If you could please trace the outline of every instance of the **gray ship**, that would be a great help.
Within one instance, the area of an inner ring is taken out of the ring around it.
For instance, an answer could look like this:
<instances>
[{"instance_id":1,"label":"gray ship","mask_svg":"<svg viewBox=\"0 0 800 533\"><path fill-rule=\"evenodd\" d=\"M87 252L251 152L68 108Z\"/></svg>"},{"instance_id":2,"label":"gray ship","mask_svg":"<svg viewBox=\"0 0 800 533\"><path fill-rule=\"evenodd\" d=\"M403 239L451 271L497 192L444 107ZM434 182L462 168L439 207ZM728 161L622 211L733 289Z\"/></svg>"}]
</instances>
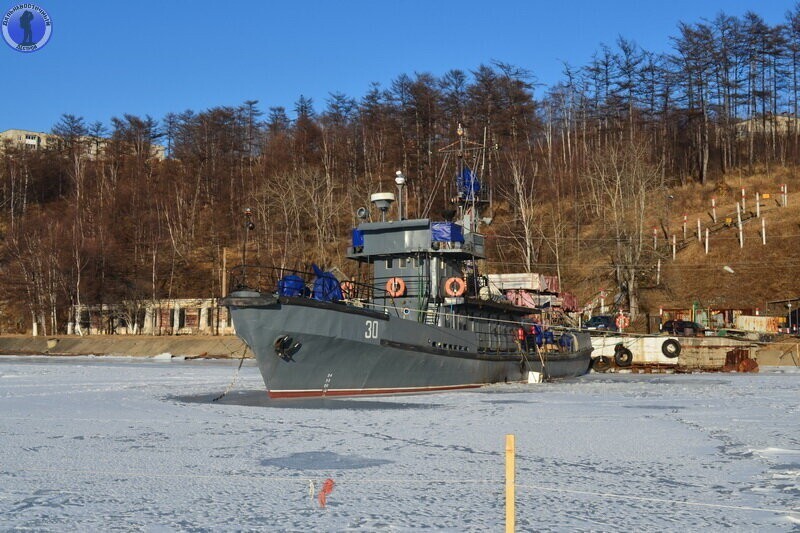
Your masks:
<instances>
[{"instance_id":1,"label":"gray ship","mask_svg":"<svg viewBox=\"0 0 800 533\"><path fill-rule=\"evenodd\" d=\"M359 262L359 278L341 280L315 266L309 273L240 265L232 273L235 289L222 302L229 308L236 332L254 352L270 398L285 398L428 392L472 388L494 383L528 382L533 376L548 379L581 376L590 370L592 345L587 332L539 325L529 309L490 297L486 278L477 271L477 260L485 258L484 236L475 231L481 204L477 182L465 166L458 177L457 220L404 219L400 201L398 220L385 220L395 198L393 193L372 194L372 203L380 214L380 221L370 221L367 209L359 209L362 222L353 231L347 258ZM398 171L398 186L403 175Z\"/></svg>"}]
</instances>

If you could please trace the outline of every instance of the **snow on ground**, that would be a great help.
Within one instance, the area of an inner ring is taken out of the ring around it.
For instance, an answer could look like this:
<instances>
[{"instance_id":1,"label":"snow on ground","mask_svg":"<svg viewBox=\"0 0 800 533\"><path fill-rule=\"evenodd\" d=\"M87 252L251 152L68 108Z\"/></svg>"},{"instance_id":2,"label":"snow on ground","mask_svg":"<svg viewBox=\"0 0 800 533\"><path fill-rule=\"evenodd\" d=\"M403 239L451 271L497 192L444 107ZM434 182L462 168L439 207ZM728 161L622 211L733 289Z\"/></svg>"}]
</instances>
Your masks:
<instances>
[{"instance_id":1,"label":"snow on ground","mask_svg":"<svg viewBox=\"0 0 800 533\"><path fill-rule=\"evenodd\" d=\"M504 525L504 435L516 434L517 526L518 531L702 530L784 531L800 528L800 371L768 368L760 374L646 375L593 374L574 381L533 385L499 385L468 392L355 399L268 401L257 369L248 361L230 393L218 402L211 402L231 383L238 361L162 361L119 358L59 358L1 357L0 366L0 530L136 530L415 531L426 529L457 531L500 531ZM324 509L315 498L327 477L336 482Z\"/></svg>"}]
</instances>

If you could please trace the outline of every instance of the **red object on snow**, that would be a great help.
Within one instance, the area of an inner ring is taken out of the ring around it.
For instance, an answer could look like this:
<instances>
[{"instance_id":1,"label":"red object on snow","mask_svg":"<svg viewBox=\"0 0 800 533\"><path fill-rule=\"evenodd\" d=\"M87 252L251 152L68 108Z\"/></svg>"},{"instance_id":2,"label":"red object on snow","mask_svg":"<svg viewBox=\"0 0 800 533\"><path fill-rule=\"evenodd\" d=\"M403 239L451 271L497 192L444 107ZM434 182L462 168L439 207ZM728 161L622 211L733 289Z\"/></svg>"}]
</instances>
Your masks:
<instances>
[{"instance_id":1,"label":"red object on snow","mask_svg":"<svg viewBox=\"0 0 800 533\"><path fill-rule=\"evenodd\" d=\"M318 496L319 503L322 508L325 508L326 504L327 496L331 494L335 483L333 479L329 478L325 480Z\"/></svg>"}]
</instances>

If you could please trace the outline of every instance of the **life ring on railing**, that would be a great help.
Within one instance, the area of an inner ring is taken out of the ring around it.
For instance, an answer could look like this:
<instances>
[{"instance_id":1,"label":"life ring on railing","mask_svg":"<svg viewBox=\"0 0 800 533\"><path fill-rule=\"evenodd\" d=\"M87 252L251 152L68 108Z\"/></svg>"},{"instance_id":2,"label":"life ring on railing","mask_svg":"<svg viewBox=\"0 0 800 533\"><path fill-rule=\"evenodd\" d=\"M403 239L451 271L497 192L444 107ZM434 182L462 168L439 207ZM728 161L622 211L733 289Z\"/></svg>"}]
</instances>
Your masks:
<instances>
[{"instance_id":1,"label":"life ring on railing","mask_svg":"<svg viewBox=\"0 0 800 533\"><path fill-rule=\"evenodd\" d=\"M355 284L351 281L343 281L340 285L343 297L347 299L354 297L356 293L356 289Z\"/></svg>"},{"instance_id":2,"label":"life ring on railing","mask_svg":"<svg viewBox=\"0 0 800 533\"><path fill-rule=\"evenodd\" d=\"M399 277L391 277L387 282L385 287L387 294L391 297L398 297L404 294L406 289L406 285L403 279Z\"/></svg>"},{"instance_id":3,"label":"life ring on railing","mask_svg":"<svg viewBox=\"0 0 800 533\"><path fill-rule=\"evenodd\" d=\"M445 291L448 296L453 297L460 297L465 293L466 289L466 282L461 278L456 277L452 277L447 279L445 283Z\"/></svg>"},{"instance_id":4,"label":"life ring on railing","mask_svg":"<svg viewBox=\"0 0 800 533\"><path fill-rule=\"evenodd\" d=\"M626 316L620 313L617 317L615 322L618 329L622 330L626 328L630 325L630 319Z\"/></svg>"}]
</instances>

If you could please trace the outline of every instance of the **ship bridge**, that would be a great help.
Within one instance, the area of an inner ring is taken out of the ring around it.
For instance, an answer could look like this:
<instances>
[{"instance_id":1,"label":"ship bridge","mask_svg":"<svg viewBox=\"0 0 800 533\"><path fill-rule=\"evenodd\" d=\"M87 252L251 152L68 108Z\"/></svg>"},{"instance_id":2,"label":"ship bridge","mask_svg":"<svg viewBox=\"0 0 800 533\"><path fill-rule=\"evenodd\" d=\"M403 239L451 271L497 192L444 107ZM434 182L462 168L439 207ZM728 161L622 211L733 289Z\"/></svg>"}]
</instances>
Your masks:
<instances>
[{"instance_id":1,"label":"ship bridge","mask_svg":"<svg viewBox=\"0 0 800 533\"><path fill-rule=\"evenodd\" d=\"M438 255L457 261L485 258L484 235L471 232L465 232L463 226L454 222L435 222L428 219L414 219L382 222L365 222L352 230L352 246L348 248L347 254L348 258L367 263L393 256L398 257L422 254Z\"/></svg>"}]
</instances>

